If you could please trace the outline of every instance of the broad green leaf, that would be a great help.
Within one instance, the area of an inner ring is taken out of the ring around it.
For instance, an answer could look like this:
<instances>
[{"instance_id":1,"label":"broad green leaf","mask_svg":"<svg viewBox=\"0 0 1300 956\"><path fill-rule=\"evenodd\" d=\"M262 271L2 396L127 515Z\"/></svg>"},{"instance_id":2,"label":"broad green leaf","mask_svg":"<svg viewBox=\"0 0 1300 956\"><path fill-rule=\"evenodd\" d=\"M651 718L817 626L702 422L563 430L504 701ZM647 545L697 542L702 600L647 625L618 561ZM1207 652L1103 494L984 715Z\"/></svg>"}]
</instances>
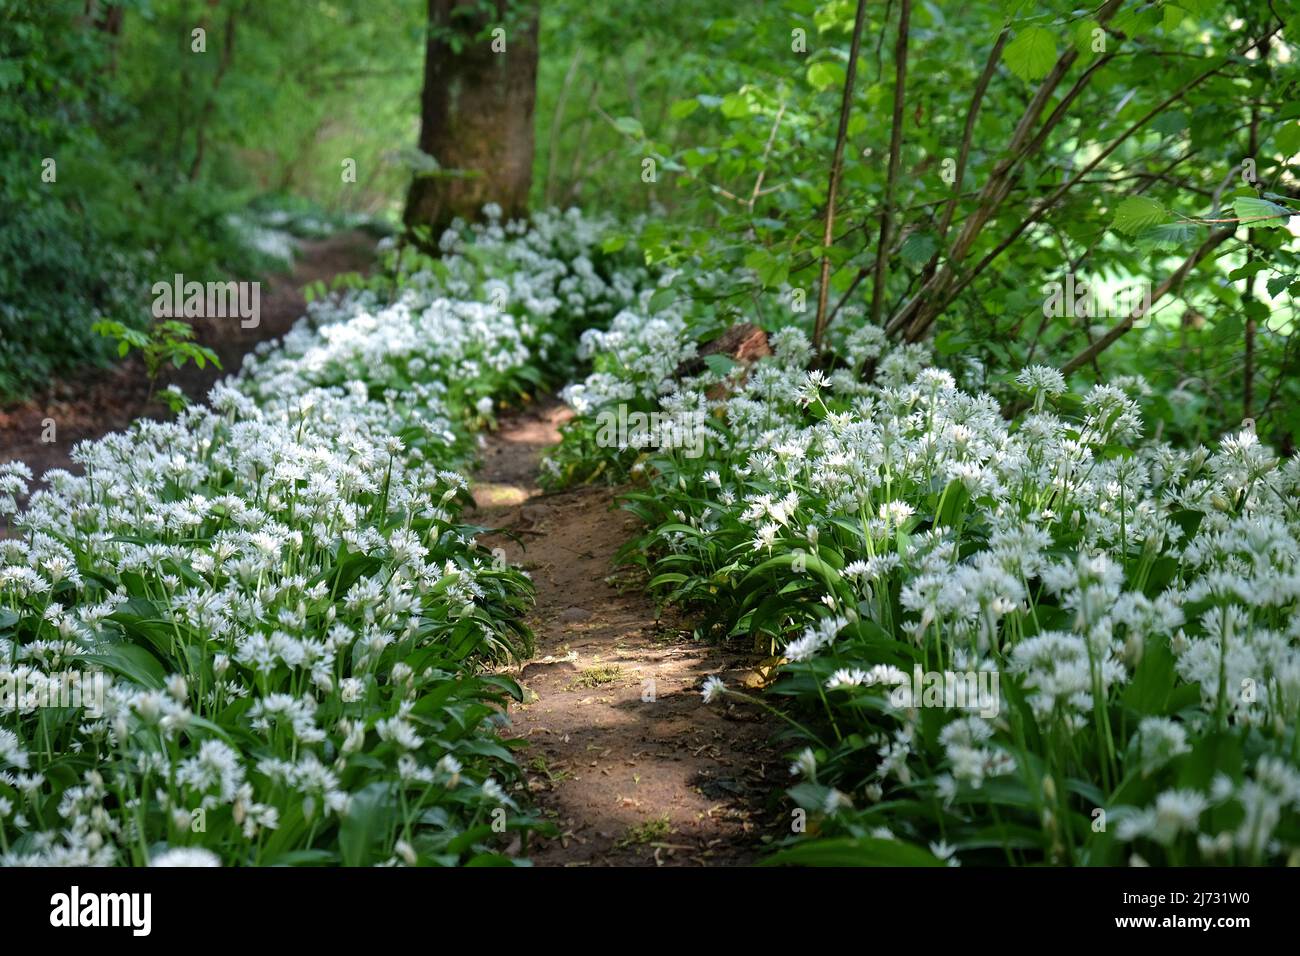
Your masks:
<instances>
[{"instance_id":1,"label":"broad green leaf","mask_svg":"<svg viewBox=\"0 0 1300 956\"><path fill-rule=\"evenodd\" d=\"M1136 241L1139 248L1172 251L1185 247L1196 241L1204 228L1192 222L1165 223L1144 228L1137 233Z\"/></svg>"},{"instance_id":2,"label":"broad green leaf","mask_svg":"<svg viewBox=\"0 0 1300 956\"><path fill-rule=\"evenodd\" d=\"M674 302L678 296L678 292L670 286L657 290L651 297L648 306L648 310L652 313L662 311Z\"/></svg>"},{"instance_id":3,"label":"broad green leaf","mask_svg":"<svg viewBox=\"0 0 1300 956\"><path fill-rule=\"evenodd\" d=\"M1162 222L1167 218L1167 213L1158 201L1142 196L1131 196L1122 201L1115 212L1112 222L1112 228L1129 235L1136 235L1139 231Z\"/></svg>"},{"instance_id":4,"label":"broad green leaf","mask_svg":"<svg viewBox=\"0 0 1300 956\"><path fill-rule=\"evenodd\" d=\"M1168 713L1167 704L1176 681L1173 656L1167 639L1159 636L1151 636L1146 639L1142 656L1131 681L1124 691L1123 698L1125 704L1136 713L1142 716L1162 716Z\"/></svg>"},{"instance_id":5,"label":"broad green leaf","mask_svg":"<svg viewBox=\"0 0 1300 956\"><path fill-rule=\"evenodd\" d=\"M1292 212L1287 208L1267 200L1250 197L1239 197L1234 202L1234 210L1237 217L1243 224L1253 228L1284 228Z\"/></svg>"},{"instance_id":6,"label":"broad green leaf","mask_svg":"<svg viewBox=\"0 0 1300 956\"><path fill-rule=\"evenodd\" d=\"M1231 271L1228 276L1229 280L1238 280L1252 277L1260 272L1270 268L1267 262L1260 260L1254 260L1238 268Z\"/></svg>"},{"instance_id":7,"label":"broad green leaf","mask_svg":"<svg viewBox=\"0 0 1300 956\"><path fill-rule=\"evenodd\" d=\"M615 128L622 134L639 139L644 137L644 131L641 123L633 117L627 116L617 118L614 122Z\"/></svg>"},{"instance_id":8,"label":"broad green leaf","mask_svg":"<svg viewBox=\"0 0 1300 956\"><path fill-rule=\"evenodd\" d=\"M1042 27L1032 26L1021 29L1003 50L1003 58L1012 73L1025 82L1041 79L1050 71L1057 58L1056 45L1056 35L1051 31Z\"/></svg>"},{"instance_id":9,"label":"broad green leaf","mask_svg":"<svg viewBox=\"0 0 1300 956\"><path fill-rule=\"evenodd\" d=\"M928 233L913 233L904 242L899 253L904 262L913 265L922 265L929 261L937 247L934 237Z\"/></svg>"},{"instance_id":10,"label":"broad green leaf","mask_svg":"<svg viewBox=\"0 0 1300 956\"><path fill-rule=\"evenodd\" d=\"M1186 113L1176 110L1163 112L1152 121L1151 128L1164 135L1171 136L1182 132L1188 127L1189 123Z\"/></svg>"},{"instance_id":11,"label":"broad green leaf","mask_svg":"<svg viewBox=\"0 0 1300 956\"><path fill-rule=\"evenodd\" d=\"M1267 280L1266 287L1269 295L1274 297L1282 293L1290 285L1294 278L1293 274L1273 276Z\"/></svg>"},{"instance_id":12,"label":"broad green leaf","mask_svg":"<svg viewBox=\"0 0 1300 956\"><path fill-rule=\"evenodd\" d=\"M1278 151L1284 159L1288 159L1300 151L1300 123L1292 121L1281 125L1274 133L1274 143Z\"/></svg>"},{"instance_id":13,"label":"broad green leaf","mask_svg":"<svg viewBox=\"0 0 1300 956\"><path fill-rule=\"evenodd\" d=\"M1103 52L1105 45L1112 41L1102 33L1097 33L1102 29L1099 23L1093 19L1087 19L1079 22L1075 27L1073 33L1074 44L1077 51L1082 54L1087 54Z\"/></svg>"},{"instance_id":14,"label":"broad green leaf","mask_svg":"<svg viewBox=\"0 0 1300 956\"><path fill-rule=\"evenodd\" d=\"M783 255L775 255L765 249L755 249L746 255L744 262L746 266L756 272L760 281L765 288L772 288L780 285L785 282L788 276L789 264L788 260Z\"/></svg>"},{"instance_id":15,"label":"broad green leaf","mask_svg":"<svg viewBox=\"0 0 1300 956\"><path fill-rule=\"evenodd\" d=\"M670 107L670 115L672 119L677 120L683 119L688 117L696 111L700 106L699 100L691 98L677 101Z\"/></svg>"},{"instance_id":16,"label":"broad green leaf","mask_svg":"<svg viewBox=\"0 0 1300 956\"><path fill-rule=\"evenodd\" d=\"M824 60L813 64L807 69L807 80L812 87L818 90L843 87L846 79L845 67L837 62Z\"/></svg>"},{"instance_id":17,"label":"broad green leaf","mask_svg":"<svg viewBox=\"0 0 1300 956\"><path fill-rule=\"evenodd\" d=\"M751 111L748 97L744 93L734 92L725 96L721 103L720 111L727 118L734 119L747 116Z\"/></svg>"},{"instance_id":18,"label":"broad green leaf","mask_svg":"<svg viewBox=\"0 0 1300 956\"><path fill-rule=\"evenodd\" d=\"M148 650L138 644L112 644L104 646L98 653L84 655L83 660L98 664L147 688L155 689L163 687L166 673L162 665Z\"/></svg>"},{"instance_id":19,"label":"broad green leaf","mask_svg":"<svg viewBox=\"0 0 1300 956\"><path fill-rule=\"evenodd\" d=\"M374 861L374 849L391 832L397 816L397 809L393 783L389 781L377 781L367 785L360 791L352 794L347 811L340 826L338 838L341 857L345 866L362 866Z\"/></svg>"},{"instance_id":20,"label":"broad green leaf","mask_svg":"<svg viewBox=\"0 0 1300 956\"><path fill-rule=\"evenodd\" d=\"M737 367L738 363L727 355L711 354L704 358L706 365L716 374L720 376L725 376Z\"/></svg>"}]
</instances>

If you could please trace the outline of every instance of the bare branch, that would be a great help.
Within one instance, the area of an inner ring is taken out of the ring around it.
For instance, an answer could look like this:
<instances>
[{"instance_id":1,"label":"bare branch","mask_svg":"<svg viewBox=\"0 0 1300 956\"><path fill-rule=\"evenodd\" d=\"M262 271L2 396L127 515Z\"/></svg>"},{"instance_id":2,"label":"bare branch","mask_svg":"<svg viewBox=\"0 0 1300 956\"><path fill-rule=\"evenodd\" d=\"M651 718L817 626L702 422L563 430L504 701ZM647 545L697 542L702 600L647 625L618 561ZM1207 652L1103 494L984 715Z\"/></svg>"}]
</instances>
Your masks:
<instances>
[{"instance_id":1,"label":"bare branch","mask_svg":"<svg viewBox=\"0 0 1300 956\"><path fill-rule=\"evenodd\" d=\"M818 303L813 340L814 349L820 348L825 329L830 271L829 251L833 238L836 197L842 168L843 151L846 137L862 30L865 14L866 0L858 0L845 83L841 105L837 137L829 176Z\"/></svg>"},{"instance_id":2,"label":"bare branch","mask_svg":"<svg viewBox=\"0 0 1300 956\"><path fill-rule=\"evenodd\" d=\"M879 325L888 259L888 251L893 214L893 192L900 160L901 144L905 122L904 116L910 20L910 0L902 0L895 52L895 82L889 159L884 193L870 309L870 323Z\"/></svg>"}]
</instances>

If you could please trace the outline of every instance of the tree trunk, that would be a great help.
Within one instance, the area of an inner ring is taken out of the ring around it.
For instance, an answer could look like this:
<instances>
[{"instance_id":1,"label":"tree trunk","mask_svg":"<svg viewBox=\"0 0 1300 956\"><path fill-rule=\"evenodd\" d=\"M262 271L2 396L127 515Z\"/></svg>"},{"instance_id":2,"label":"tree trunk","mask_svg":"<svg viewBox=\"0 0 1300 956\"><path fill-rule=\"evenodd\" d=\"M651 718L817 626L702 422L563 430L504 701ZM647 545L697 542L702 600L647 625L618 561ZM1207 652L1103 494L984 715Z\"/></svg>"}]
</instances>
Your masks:
<instances>
[{"instance_id":1,"label":"tree trunk","mask_svg":"<svg viewBox=\"0 0 1300 956\"><path fill-rule=\"evenodd\" d=\"M538 10L536 0L494 0L495 16L478 13L481 4L472 0L428 0L429 19L419 148L438 162L440 173L415 177L408 193L404 219L408 227L430 226L434 241L454 218L478 219L486 203L499 204L506 218L523 216L527 210L534 151L533 117L536 91ZM459 51L453 49L453 39L459 41Z\"/></svg>"},{"instance_id":2,"label":"tree trunk","mask_svg":"<svg viewBox=\"0 0 1300 956\"><path fill-rule=\"evenodd\" d=\"M83 22L92 26L97 31L106 35L106 42L109 52L109 58L104 70L110 75L116 74L118 53L126 8L114 5L100 10L98 0L86 0Z\"/></svg>"}]
</instances>

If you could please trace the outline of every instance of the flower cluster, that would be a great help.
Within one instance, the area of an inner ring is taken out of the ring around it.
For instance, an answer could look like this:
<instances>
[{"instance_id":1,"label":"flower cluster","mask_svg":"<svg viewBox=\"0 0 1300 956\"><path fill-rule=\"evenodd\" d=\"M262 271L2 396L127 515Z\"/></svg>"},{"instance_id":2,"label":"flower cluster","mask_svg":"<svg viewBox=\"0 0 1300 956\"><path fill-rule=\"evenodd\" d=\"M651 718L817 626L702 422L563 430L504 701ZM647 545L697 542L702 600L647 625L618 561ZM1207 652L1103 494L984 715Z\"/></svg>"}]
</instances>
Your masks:
<instances>
[{"instance_id":1,"label":"flower cluster","mask_svg":"<svg viewBox=\"0 0 1300 956\"><path fill-rule=\"evenodd\" d=\"M695 353L687 319L671 313L590 335L594 373L565 393L579 416L565 440L590 457L589 422L602 403L640 399L664 408L706 407L712 426L706 454L693 460L664 448L641 454L629 470L647 475L651 488L626 500L649 528L641 545L656 589L701 611L701 630L770 642L787 663L778 689L795 702L804 743L792 798L819 817L818 834L846 837L877 862L906 862L938 843L946 861L1273 863L1300 855L1300 770L1295 757L1300 693L1300 463L1276 458L1249 430L1225 437L1215 448L1182 449L1145 439L1137 404L1119 387L1102 385L1076 397L1052 368L1028 368L1016 379L1030 396L1027 411L1008 423L991 396L963 388L919 346L888 348L879 330L860 326L839 342L835 372L806 371L812 353L803 330L786 326L770 336L775 355L747 368L720 363L690 377L678 363Z\"/></svg>"},{"instance_id":2,"label":"flower cluster","mask_svg":"<svg viewBox=\"0 0 1300 956\"><path fill-rule=\"evenodd\" d=\"M538 824L504 789L517 775L510 752L493 739L504 702L520 688L487 666L530 647L523 616L532 591L527 576L488 555L458 518L472 427L490 417L493 400L527 388L569 326L604 320L635 297L640 272L599 261L597 226L575 214L540 216L532 229L498 223L449 231L443 260L416 259L399 280L317 302L292 332L171 422L144 421L73 451L84 476L54 470L18 511L33 476L21 463L0 464L0 516L10 534L0 541L0 692L11 687L0 712L0 865L99 865L219 861L225 864L454 864L502 854L510 834ZM77 698L49 692L76 681Z\"/></svg>"}]
</instances>

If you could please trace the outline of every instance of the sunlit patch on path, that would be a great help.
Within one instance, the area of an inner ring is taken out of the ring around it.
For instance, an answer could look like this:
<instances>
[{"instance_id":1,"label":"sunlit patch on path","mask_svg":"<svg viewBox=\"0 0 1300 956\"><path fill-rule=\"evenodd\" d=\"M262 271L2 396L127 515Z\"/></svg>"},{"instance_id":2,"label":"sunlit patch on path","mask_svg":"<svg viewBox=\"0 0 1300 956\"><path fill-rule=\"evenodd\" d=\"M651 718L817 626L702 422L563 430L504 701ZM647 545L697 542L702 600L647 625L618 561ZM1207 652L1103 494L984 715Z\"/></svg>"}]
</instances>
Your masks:
<instances>
[{"instance_id":1,"label":"sunlit patch on path","mask_svg":"<svg viewBox=\"0 0 1300 956\"><path fill-rule=\"evenodd\" d=\"M685 865L753 862L762 854L762 836L780 823L780 806L767 806L783 765L769 743L772 727L744 707L704 706L699 690L705 677L718 673L732 683L746 682L746 661L690 639L689 627L656 610L635 578L620 578L611 564L616 551L635 529L632 517L617 509L611 489L591 486L546 495L535 484L541 452L559 440L558 426L569 417L566 408L545 404L507 419L485 445L473 495L479 504L474 521L509 531L489 541L530 572L537 587L537 603L529 621L537 635L537 655L515 671L525 689L525 703L511 708L509 734L527 742L518 757L528 774L530 799L559 830L558 838L529 847L527 853L539 865Z\"/></svg>"}]
</instances>

